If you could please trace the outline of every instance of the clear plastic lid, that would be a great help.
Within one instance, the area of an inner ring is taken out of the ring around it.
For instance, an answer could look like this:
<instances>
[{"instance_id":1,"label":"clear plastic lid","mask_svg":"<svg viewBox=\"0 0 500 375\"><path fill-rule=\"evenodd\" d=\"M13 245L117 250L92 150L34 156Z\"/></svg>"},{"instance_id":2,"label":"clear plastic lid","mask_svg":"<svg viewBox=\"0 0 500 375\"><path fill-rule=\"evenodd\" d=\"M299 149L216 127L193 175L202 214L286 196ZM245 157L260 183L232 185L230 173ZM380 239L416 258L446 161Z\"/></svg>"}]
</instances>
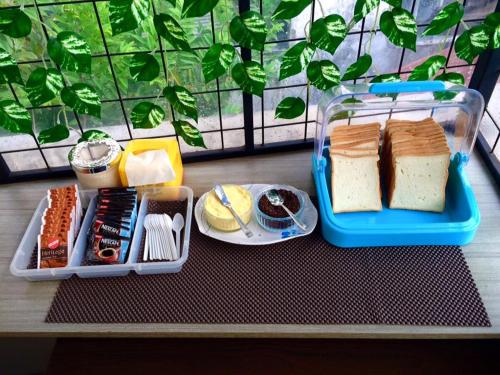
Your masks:
<instances>
[{"instance_id":1,"label":"clear plastic lid","mask_svg":"<svg viewBox=\"0 0 500 375\"><path fill-rule=\"evenodd\" d=\"M468 160L474 145L484 109L484 99L478 91L460 86L455 86L439 81L415 82L400 82L346 85L340 86L324 94L319 103L315 139L315 156L317 167L320 167L324 148L329 141L329 137L334 127L341 125L357 125L375 122L380 122L383 131L388 118L416 121L431 117L443 127L452 153L452 158L460 157L460 162L465 164Z\"/></svg>"}]
</instances>

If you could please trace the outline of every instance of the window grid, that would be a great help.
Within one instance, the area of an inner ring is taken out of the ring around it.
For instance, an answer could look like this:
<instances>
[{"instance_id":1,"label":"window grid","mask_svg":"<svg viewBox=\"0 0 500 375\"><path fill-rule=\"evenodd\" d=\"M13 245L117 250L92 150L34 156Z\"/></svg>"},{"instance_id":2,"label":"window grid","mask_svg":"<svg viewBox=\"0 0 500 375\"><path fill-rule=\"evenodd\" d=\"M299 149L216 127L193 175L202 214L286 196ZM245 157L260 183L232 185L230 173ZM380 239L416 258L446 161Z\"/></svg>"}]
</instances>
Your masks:
<instances>
[{"instance_id":1,"label":"window grid","mask_svg":"<svg viewBox=\"0 0 500 375\"><path fill-rule=\"evenodd\" d=\"M265 141L265 130L275 128L296 125L304 125L304 133L301 142L305 144L310 144L311 140L307 138L308 126L316 121L310 118L309 106L311 93L306 84L295 84L280 86L266 87L261 102L261 122L260 127L254 128L252 99L251 95L243 93L243 112L244 122L243 126L224 130L221 97L222 92L241 92L240 88L221 88L220 82L218 78L215 83L216 89L200 91L192 90L194 95L217 94L217 107L219 126L217 130L200 130L202 134L220 133L221 147L216 150L211 150L192 153L188 152L183 155L187 161L195 154L199 157L203 152L214 157L214 151L227 152L224 142L224 133L230 131L245 130L245 151L250 154L255 150L254 131L261 130L261 146L268 146ZM151 53L151 50L138 50L130 52L110 52L102 24L101 17L96 4L108 2L110 0L74 0L70 1L26 4L24 8L35 8L38 15L43 22L42 15L39 8L51 6L56 7L73 4L92 4L96 18L105 53L92 54L92 58L106 58L110 69L117 97L116 99L103 99L101 103L119 103L122 111L129 138L116 140L122 143L135 138L145 139L158 137L163 135L157 135L150 137L134 137L130 125L125 105L126 101L156 99L156 95L133 96L129 97L121 91L113 64L112 57L119 56L130 56L140 52ZM270 125L265 125L265 95L273 90L286 90L292 88L306 88L306 108L304 121L283 123ZM34 138L36 147L4 151L0 152L0 157L4 154L27 151L39 151L48 172L57 168L51 167L45 155L44 150L73 146L74 144L55 145L42 148L36 138ZM176 50L167 48L159 35L157 35L158 48L154 54L160 54L166 83L168 84L168 65L164 54L173 52ZM450 60L459 29L460 23L454 29L447 57L446 65L448 69L475 66L476 64L467 64L451 65ZM365 30L365 19L362 19L360 30L350 31L347 35L359 35L359 41L356 60L361 56L364 38L370 34L370 30ZM290 43L306 40L304 37L265 41L266 45ZM216 36L214 15L212 11L210 15L211 39L214 44L216 41ZM406 49L402 49L398 70L394 73L407 74L411 71L402 71ZM239 0L239 12L250 9L250 0ZM251 51L241 47L241 54L244 60L252 60ZM42 59L19 61L19 65L42 63ZM9 82L8 87L14 99L18 101L18 96L14 87ZM82 124L77 113L73 112L78 128L83 132ZM60 108L62 105L55 104L36 107L36 109L51 108ZM43 36L47 42L49 35L44 23L41 27ZM314 22L315 10L315 0L310 8L311 14L311 22ZM264 13L263 0L259 0L258 6L260 13ZM480 22L485 19L465 19L466 23ZM264 51L259 51L260 62L264 65ZM193 47L193 50L205 51L210 47ZM413 0L411 11L414 12L418 0ZM152 1L152 12L157 15L154 1ZM175 116L172 106L169 106L173 121ZM430 23L421 23L417 27L425 27ZM34 117L34 107L27 107L32 113ZM19 6L8 6L3 8L19 8ZM366 78L370 79L375 76L369 74ZM463 5L466 6L467 0L464 0ZM56 65L57 70L61 71L60 67ZM239 44L234 47L240 48ZM493 148L497 146L498 140ZM380 28L375 31L380 32ZM180 141L176 134L176 139Z\"/></svg>"}]
</instances>

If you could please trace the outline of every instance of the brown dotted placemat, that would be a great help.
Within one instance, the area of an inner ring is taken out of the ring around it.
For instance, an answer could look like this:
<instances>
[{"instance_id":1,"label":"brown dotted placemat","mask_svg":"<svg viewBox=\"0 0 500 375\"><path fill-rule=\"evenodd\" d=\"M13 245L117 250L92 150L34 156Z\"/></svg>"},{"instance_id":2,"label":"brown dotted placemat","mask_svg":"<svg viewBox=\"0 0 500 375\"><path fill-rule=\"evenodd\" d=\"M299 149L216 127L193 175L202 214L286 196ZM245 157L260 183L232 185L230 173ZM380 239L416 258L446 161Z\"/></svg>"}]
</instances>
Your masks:
<instances>
[{"instance_id":1,"label":"brown dotted placemat","mask_svg":"<svg viewBox=\"0 0 500 375\"><path fill-rule=\"evenodd\" d=\"M201 234L193 218L189 258L180 273L144 276L132 273L127 277L84 279L76 277L61 282L46 318L48 323L182 323L273 324L379 324L469 326L491 326L490 321L460 248L453 246L425 246L340 249L330 245L323 240L318 227L311 235L268 246L237 246L212 239Z\"/></svg>"}]
</instances>

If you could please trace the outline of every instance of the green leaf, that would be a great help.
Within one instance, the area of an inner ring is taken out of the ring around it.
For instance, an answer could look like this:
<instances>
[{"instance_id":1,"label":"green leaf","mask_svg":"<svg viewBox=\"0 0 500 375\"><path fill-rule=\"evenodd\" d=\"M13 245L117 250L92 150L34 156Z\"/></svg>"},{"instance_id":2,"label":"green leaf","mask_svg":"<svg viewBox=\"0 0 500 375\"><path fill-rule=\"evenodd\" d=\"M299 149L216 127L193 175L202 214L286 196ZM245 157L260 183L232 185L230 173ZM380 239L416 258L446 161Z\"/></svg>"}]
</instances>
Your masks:
<instances>
[{"instance_id":1,"label":"green leaf","mask_svg":"<svg viewBox=\"0 0 500 375\"><path fill-rule=\"evenodd\" d=\"M332 87L336 86L340 84L340 72L338 68L335 64L328 60L323 60L319 61L314 61L310 63L307 69L307 76L308 78L314 86L321 90L326 90Z\"/></svg>"},{"instance_id":2,"label":"green leaf","mask_svg":"<svg viewBox=\"0 0 500 375\"><path fill-rule=\"evenodd\" d=\"M46 69L42 68L36 68L30 75L26 84L25 88L28 98L33 106L36 107L51 100L57 96L64 86L64 80L62 74L55 69L51 68Z\"/></svg>"},{"instance_id":3,"label":"green leaf","mask_svg":"<svg viewBox=\"0 0 500 375\"><path fill-rule=\"evenodd\" d=\"M39 134L37 138L39 143L41 144L54 143L68 138L70 134L68 128L64 125L57 125L48 129L42 130Z\"/></svg>"},{"instance_id":4,"label":"green leaf","mask_svg":"<svg viewBox=\"0 0 500 375\"><path fill-rule=\"evenodd\" d=\"M455 1L447 5L442 9L438 13L424 31L422 35L436 35L440 34L451 27L457 25L460 21L464 14L464 10L463 5L458 2L459 1Z\"/></svg>"},{"instance_id":5,"label":"green leaf","mask_svg":"<svg viewBox=\"0 0 500 375\"><path fill-rule=\"evenodd\" d=\"M416 51L417 28L414 16L406 10L402 8L394 8L390 11L387 11L383 13L380 19L380 29L393 44L399 47L408 48L414 51Z\"/></svg>"},{"instance_id":6,"label":"green leaf","mask_svg":"<svg viewBox=\"0 0 500 375\"><path fill-rule=\"evenodd\" d=\"M370 55L366 54L359 58L356 62L349 66L346 72L341 80L344 81L356 79L368 71L372 64L372 59Z\"/></svg>"},{"instance_id":7,"label":"green leaf","mask_svg":"<svg viewBox=\"0 0 500 375\"><path fill-rule=\"evenodd\" d=\"M235 16L230 23L229 30L232 38L243 47L258 50L263 50L267 34L266 23L262 16L258 13L253 11L247 11L237 16Z\"/></svg>"},{"instance_id":8,"label":"green leaf","mask_svg":"<svg viewBox=\"0 0 500 375\"><path fill-rule=\"evenodd\" d=\"M446 57L440 55L436 55L430 57L423 63L415 68L411 73L407 81L425 81L431 79L440 69L446 65Z\"/></svg>"},{"instance_id":9,"label":"green leaf","mask_svg":"<svg viewBox=\"0 0 500 375\"><path fill-rule=\"evenodd\" d=\"M75 72L87 73L91 73L91 51L86 41L79 34L69 31L62 31L54 38L50 39L47 45L48 54L53 61L64 69Z\"/></svg>"},{"instance_id":10,"label":"green leaf","mask_svg":"<svg viewBox=\"0 0 500 375\"><path fill-rule=\"evenodd\" d=\"M176 0L166 0L174 7L176 7Z\"/></svg>"},{"instance_id":11,"label":"green leaf","mask_svg":"<svg viewBox=\"0 0 500 375\"><path fill-rule=\"evenodd\" d=\"M401 80L400 75L398 74L383 74L375 77L370 81L370 83L374 83L391 82L400 82Z\"/></svg>"},{"instance_id":12,"label":"green leaf","mask_svg":"<svg viewBox=\"0 0 500 375\"><path fill-rule=\"evenodd\" d=\"M32 120L29 112L17 102L12 100L4 100L0 102L0 127L14 133L33 134L32 129Z\"/></svg>"},{"instance_id":13,"label":"green leaf","mask_svg":"<svg viewBox=\"0 0 500 375\"><path fill-rule=\"evenodd\" d=\"M315 52L316 48L315 46L305 41L303 41L296 44L287 51L284 55L282 59L282 63L280 67L279 79L282 80L289 77L297 74L304 70L307 66L311 60Z\"/></svg>"},{"instance_id":14,"label":"green leaf","mask_svg":"<svg viewBox=\"0 0 500 375\"><path fill-rule=\"evenodd\" d=\"M78 139L78 143L85 141L89 141L105 139L109 139L113 138L110 135L103 131L95 129L94 129L83 132L82 136Z\"/></svg>"},{"instance_id":15,"label":"green leaf","mask_svg":"<svg viewBox=\"0 0 500 375\"><path fill-rule=\"evenodd\" d=\"M177 21L174 18L167 14L162 13L154 16L153 20L155 28L158 34L164 38L172 45L174 49L192 52L192 50L188 43L186 35L184 31Z\"/></svg>"},{"instance_id":16,"label":"green leaf","mask_svg":"<svg viewBox=\"0 0 500 375\"><path fill-rule=\"evenodd\" d=\"M453 83L453 84L462 86L465 82L465 78L462 74L454 72L444 73L438 76L433 80L438 81L443 81ZM458 93L447 91L442 92L435 92L433 97L437 100L450 100L454 98Z\"/></svg>"},{"instance_id":17,"label":"green leaf","mask_svg":"<svg viewBox=\"0 0 500 375\"><path fill-rule=\"evenodd\" d=\"M64 103L73 109L76 113L91 115L100 118L101 106L101 101L99 96L93 87L84 83L77 83L69 87L64 88L61 93L61 98Z\"/></svg>"},{"instance_id":18,"label":"green leaf","mask_svg":"<svg viewBox=\"0 0 500 375\"><path fill-rule=\"evenodd\" d=\"M131 113L131 119L134 129L142 128L146 129L155 128L159 126L165 117L165 113L163 109L157 105L149 102L141 102L135 105Z\"/></svg>"},{"instance_id":19,"label":"green leaf","mask_svg":"<svg viewBox=\"0 0 500 375\"><path fill-rule=\"evenodd\" d=\"M26 36L31 33L32 24L31 20L24 12L17 8L11 9L0 9L0 32L8 36L15 38L20 38Z\"/></svg>"},{"instance_id":20,"label":"green leaf","mask_svg":"<svg viewBox=\"0 0 500 375\"><path fill-rule=\"evenodd\" d=\"M206 148L203 138L201 134L197 128L188 122L183 120L177 120L172 122L172 124L177 134L189 145L193 146Z\"/></svg>"},{"instance_id":21,"label":"green leaf","mask_svg":"<svg viewBox=\"0 0 500 375\"><path fill-rule=\"evenodd\" d=\"M390 5L394 7L402 7L402 0L382 0L385 2Z\"/></svg>"},{"instance_id":22,"label":"green leaf","mask_svg":"<svg viewBox=\"0 0 500 375\"><path fill-rule=\"evenodd\" d=\"M239 63L234 66L232 70L232 77L235 82L239 85L244 92L262 97L264 88L266 83L266 74L264 69L261 64L254 61L244 61L243 63Z\"/></svg>"},{"instance_id":23,"label":"green leaf","mask_svg":"<svg viewBox=\"0 0 500 375\"><path fill-rule=\"evenodd\" d=\"M23 79L22 79L19 68L16 61L12 57L8 52L1 48L0 49L0 84L8 82L13 83L17 83L21 85L24 85Z\"/></svg>"},{"instance_id":24,"label":"green leaf","mask_svg":"<svg viewBox=\"0 0 500 375\"><path fill-rule=\"evenodd\" d=\"M351 110L346 110L348 111L343 111L335 113L334 115L330 117L329 122L329 123L334 121L339 120L347 119L355 115L355 111ZM360 100L355 98L349 98L344 100L340 103L345 104L355 104L364 103Z\"/></svg>"},{"instance_id":25,"label":"green leaf","mask_svg":"<svg viewBox=\"0 0 500 375\"><path fill-rule=\"evenodd\" d=\"M354 20L356 23L363 19L363 18L380 4L380 0L357 0L355 5L354 12Z\"/></svg>"},{"instance_id":26,"label":"green leaf","mask_svg":"<svg viewBox=\"0 0 500 375\"><path fill-rule=\"evenodd\" d=\"M433 80L439 81L443 81L453 83L459 85L464 85L465 81L465 79L463 75L459 73L454 72L450 72L448 73L444 73L434 78L436 79Z\"/></svg>"},{"instance_id":27,"label":"green leaf","mask_svg":"<svg viewBox=\"0 0 500 375\"><path fill-rule=\"evenodd\" d=\"M149 14L150 6L150 0L110 0L109 5L109 18L112 31L112 35L116 35L120 33L130 31L136 29Z\"/></svg>"},{"instance_id":28,"label":"green leaf","mask_svg":"<svg viewBox=\"0 0 500 375\"><path fill-rule=\"evenodd\" d=\"M312 25L310 33L312 43L318 48L329 52L333 54L342 41L345 39L347 32L347 27L344 19L341 15L333 14L325 18L321 18L315 21Z\"/></svg>"},{"instance_id":29,"label":"green leaf","mask_svg":"<svg viewBox=\"0 0 500 375\"><path fill-rule=\"evenodd\" d=\"M235 50L233 46L229 44L216 43L210 47L205 55L202 60L202 69L204 76L206 84L207 83L225 74L228 70L234 59L235 54Z\"/></svg>"},{"instance_id":30,"label":"green leaf","mask_svg":"<svg viewBox=\"0 0 500 375\"><path fill-rule=\"evenodd\" d=\"M182 17L185 18L195 17L199 17L203 16L212 11L219 1L220 0L202 0L204 1L196 0L184 0L182 11ZM175 6L175 1L173 5Z\"/></svg>"},{"instance_id":31,"label":"green leaf","mask_svg":"<svg viewBox=\"0 0 500 375\"><path fill-rule=\"evenodd\" d=\"M173 85L175 86L168 86L164 88L163 93L166 98L175 110L180 113L191 118L197 122L198 120L198 114L195 97L185 88L181 86Z\"/></svg>"},{"instance_id":32,"label":"green leaf","mask_svg":"<svg viewBox=\"0 0 500 375\"><path fill-rule=\"evenodd\" d=\"M490 47L494 49L499 48L500 48L500 12L496 12L487 16L484 22L484 23L488 28L491 38L490 43Z\"/></svg>"},{"instance_id":33,"label":"green leaf","mask_svg":"<svg viewBox=\"0 0 500 375\"><path fill-rule=\"evenodd\" d=\"M275 114L275 118L288 119L292 119L297 117L303 114L305 110L305 103L302 98L296 97L286 97L277 106Z\"/></svg>"},{"instance_id":34,"label":"green leaf","mask_svg":"<svg viewBox=\"0 0 500 375\"><path fill-rule=\"evenodd\" d=\"M151 81L158 76L160 71L160 67L155 57L148 53L136 53L131 59L129 64L129 68L130 74L133 80L137 82L140 81Z\"/></svg>"},{"instance_id":35,"label":"green leaf","mask_svg":"<svg viewBox=\"0 0 500 375\"><path fill-rule=\"evenodd\" d=\"M473 26L470 30L466 30L456 39L455 46L455 51L457 56L461 59L466 61L471 65L474 59L474 58L483 52L488 46L490 37L488 27L484 25Z\"/></svg>"},{"instance_id":36,"label":"green leaf","mask_svg":"<svg viewBox=\"0 0 500 375\"><path fill-rule=\"evenodd\" d=\"M272 20L281 19L290 19L295 17L301 13L307 6L311 4L313 0L282 0L274 12L272 16Z\"/></svg>"}]
</instances>

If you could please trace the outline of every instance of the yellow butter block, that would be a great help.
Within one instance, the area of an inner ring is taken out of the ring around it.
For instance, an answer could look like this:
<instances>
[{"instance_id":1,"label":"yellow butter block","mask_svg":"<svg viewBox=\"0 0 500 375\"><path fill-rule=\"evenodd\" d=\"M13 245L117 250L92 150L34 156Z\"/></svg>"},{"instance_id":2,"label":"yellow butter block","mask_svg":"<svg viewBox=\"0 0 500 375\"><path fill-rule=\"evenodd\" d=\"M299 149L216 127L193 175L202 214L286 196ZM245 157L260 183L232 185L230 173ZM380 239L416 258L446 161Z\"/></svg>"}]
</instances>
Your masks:
<instances>
[{"instance_id":1,"label":"yellow butter block","mask_svg":"<svg viewBox=\"0 0 500 375\"><path fill-rule=\"evenodd\" d=\"M240 229L240 226L229 209L222 204L215 194L214 189L207 194L204 203L204 213L206 221L213 227L222 231L232 231ZM222 185L224 191L236 212L240 217L242 221L246 224L250 221L252 213L252 195L248 190L238 185Z\"/></svg>"},{"instance_id":2,"label":"yellow butter block","mask_svg":"<svg viewBox=\"0 0 500 375\"><path fill-rule=\"evenodd\" d=\"M119 172L122 185L126 187L129 186L125 169L126 164L128 157L132 152L135 155L152 150L159 150L163 149L167 152L170 162L175 173L175 179L170 181L165 182L158 184L143 186L147 187L178 186L182 185L183 177L183 168L181 156L178 143L175 139L157 138L155 139L138 139L129 141L120 161L119 168Z\"/></svg>"}]
</instances>

